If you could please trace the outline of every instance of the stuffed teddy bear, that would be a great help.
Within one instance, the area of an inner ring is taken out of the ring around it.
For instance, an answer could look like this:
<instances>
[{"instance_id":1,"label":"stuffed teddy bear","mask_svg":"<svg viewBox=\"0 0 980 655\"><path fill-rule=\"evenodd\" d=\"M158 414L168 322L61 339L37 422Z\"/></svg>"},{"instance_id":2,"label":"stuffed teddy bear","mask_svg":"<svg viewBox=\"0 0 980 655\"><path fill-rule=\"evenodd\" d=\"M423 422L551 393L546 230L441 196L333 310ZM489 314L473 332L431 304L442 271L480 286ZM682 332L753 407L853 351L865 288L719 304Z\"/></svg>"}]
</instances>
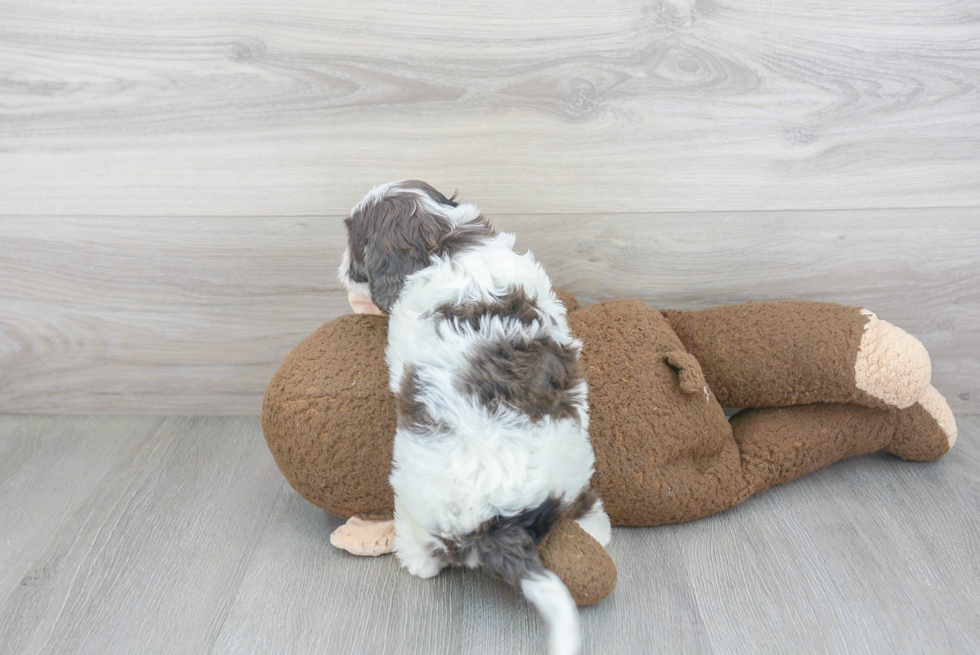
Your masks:
<instances>
[{"instance_id":1,"label":"stuffed teddy bear","mask_svg":"<svg viewBox=\"0 0 980 655\"><path fill-rule=\"evenodd\" d=\"M597 461L592 483L615 526L648 526L694 520L734 506L754 494L850 456L883 450L908 460L929 461L944 455L956 440L956 425L945 399L930 385L931 367L927 351L914 337L863 309L828 303L785 301L722 306L698 311L657 311L637 300L607 300L581 309L573 296L556 290L568 309L570 329L583 343L581 362L589 385L590 434ZM264 397L262 425L270 450L289 483L309 501L348 522L331 535L331 542L357 555L375 555L391 552L393 500L389 479L396 410L384 361L388 319L355 313L329 321L293 350L274 377ZM600 601L614 589L617 570L602 547L571 520L557 527L539 549L544 564L561 577L580 606ZM728 421L722 407L744 408Z\"/></svg>"}]
</instances>

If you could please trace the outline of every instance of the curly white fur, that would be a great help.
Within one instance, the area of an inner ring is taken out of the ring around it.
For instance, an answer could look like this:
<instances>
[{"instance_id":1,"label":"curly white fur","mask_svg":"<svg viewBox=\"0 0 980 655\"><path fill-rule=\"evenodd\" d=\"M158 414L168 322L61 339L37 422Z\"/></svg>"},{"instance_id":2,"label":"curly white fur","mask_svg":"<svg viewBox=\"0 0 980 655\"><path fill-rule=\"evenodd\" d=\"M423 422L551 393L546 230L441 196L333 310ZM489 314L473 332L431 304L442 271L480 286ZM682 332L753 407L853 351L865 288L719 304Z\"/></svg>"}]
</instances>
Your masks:
<instances>
[{"instance_id":1,"label":"curly white fur","mask_svg":"<svg viewBox=\"0 0 980 655\"><path fill-rule=\"evenodd\" d=\"M408 369L417 377L418 398L438 429L420 431L415 427L400 427L395 435L391 483L396 497L394 551L411 573L427 578L437 574L446 563L446 542L474 532L495 517L509 517L542 505L549 497L574 499L587 488L594 469L594 455L588 436L587 386L583 380L570 390L575 416L532 418L511 406L488 407L460 389L460 379L466 375L481 347L494 342L548 339L577 354L582 346L569 332L565 309L553 292L550 279L531 253L516 254L514 234L502 233L448 256L432 258L430 265L408 276L397 300L391 308L386 356L392 393L399 393ZM579 649L577 612L568 591L553 573L524 578L520 588L548 621L552 653L576 653ZM478 325L451 325L436 311L445 305L464 307L495 300L517 288L533 301L542 318L529 323L506 315L482 319ZM453 207L435 202L426 194L412 189L399 191L417 193L420 210L443 217L456 226L483 219L475 206L464 204ZM610 524L599 500L578 523L604 546L610 539ZM400 187L396 183L374 189L355 209L362 209ZM346 251L339 276L354 293L365 290L347 277L349 256ZM480 566L478 559L470 556L465 565Z\"/></svg>"}]
</instances>

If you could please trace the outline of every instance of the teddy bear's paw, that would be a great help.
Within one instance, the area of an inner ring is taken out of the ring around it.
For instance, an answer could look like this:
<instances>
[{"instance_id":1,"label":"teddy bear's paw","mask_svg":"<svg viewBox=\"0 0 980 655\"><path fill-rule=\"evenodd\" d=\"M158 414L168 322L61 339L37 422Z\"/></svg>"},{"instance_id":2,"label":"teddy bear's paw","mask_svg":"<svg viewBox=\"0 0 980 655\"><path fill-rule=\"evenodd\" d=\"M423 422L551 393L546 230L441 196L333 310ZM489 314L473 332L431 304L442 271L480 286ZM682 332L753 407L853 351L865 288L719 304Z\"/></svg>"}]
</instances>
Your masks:
<instances>
[{"instance_id":1,"label":"teddy bear's paw","mask_svg":"<svg viewBox=\"0 0 980 655\"><path fill-rule=\"evenodd\" d=\"M358 556L377 556L392 553L394 542L394 521L369 521L352 516L345 524L337 528L330 536L330 543L336 547Z\"/></svg>"},{"instance_id":2,"label":"teddy bear's paw","mask_svg":"<svg viewBox=\"0 0 980 655\"><path fill-rule=\"evenodd\" d=\"M925 348L917 339L900 328L880 319L869 310L861 310L862 314L868 317L859 347L855 364L855 382L858 389L892 407L903 409L910 407L922 397L931 379L931 361Z\"/></svg>"},{"instance_id":3,"label":"teddy bear's paw","mask_svg":"<svg viewBox=\"0 0 980 655\"><path fill-rule=\"evenodd\" d=\"M954 416L944 397L933 387L929 385L921 398L911 407L899 412L899 420L892 443L885 450L906 460L921 461L931 461L944 455L955 443L957 436L957 429Z\"/></svg>"}]
</instances>

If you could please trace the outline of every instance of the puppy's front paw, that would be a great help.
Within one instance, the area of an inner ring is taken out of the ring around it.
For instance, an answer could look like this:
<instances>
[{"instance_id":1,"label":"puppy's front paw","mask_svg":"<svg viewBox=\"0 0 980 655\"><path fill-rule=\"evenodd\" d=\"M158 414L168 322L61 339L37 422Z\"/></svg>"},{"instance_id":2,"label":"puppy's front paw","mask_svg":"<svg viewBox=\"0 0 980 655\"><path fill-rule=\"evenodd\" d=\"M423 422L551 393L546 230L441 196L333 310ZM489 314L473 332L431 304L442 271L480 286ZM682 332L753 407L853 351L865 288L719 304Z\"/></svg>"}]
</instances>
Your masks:
<instances>
[{"instance_id":1,"label":"puppy's front paw","mask_svg":"<svg viewBox=\"0 0 980 655\"><path fill-rule=\"evenodd\" d=\"M331 534L330 541L332 545L355 555L362 556L378 556L392 552L394 541L394 521L368 521L352 516L345 524L339 527Z\"/></svg>"},{"instance_id":2,"label":"puppy's front paw","mask_svg":"<svg viewBox=\"0 0 980 655\"><path fill-rule=\"evenodd\" d=\"M435 576L441 571L442 567L441 563L435 558L428 557L428 558L414 561L408 564L407 568L410 573L424 579L431 578Z\"/></svg>"}]
</instances>

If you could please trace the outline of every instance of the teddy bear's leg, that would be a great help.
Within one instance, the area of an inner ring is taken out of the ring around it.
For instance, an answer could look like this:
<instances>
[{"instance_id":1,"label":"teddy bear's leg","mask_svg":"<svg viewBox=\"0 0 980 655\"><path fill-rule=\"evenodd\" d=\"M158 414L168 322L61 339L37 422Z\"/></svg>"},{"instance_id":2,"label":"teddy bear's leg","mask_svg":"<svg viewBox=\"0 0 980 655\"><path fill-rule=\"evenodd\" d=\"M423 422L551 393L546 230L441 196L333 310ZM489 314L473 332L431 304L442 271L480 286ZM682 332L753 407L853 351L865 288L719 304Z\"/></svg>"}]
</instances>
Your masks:
<instances>
[{"instance_id":1,"label":"teddy bear's leg","mask_svg":"<svg viewBox=\"0 0 980 655\"><path fill-rule=\"evenodd\" d=\"M336 529L330 536L330 543L336 547L358 556L377 556L392 553L394 542L394 520L372 521L352 516L347 522Z\"/></svg>"},{"instance_id":2,"label":"teddy bear's leg","mask_svg":"<svg viewBox=\"0 0 980 655\"><path fill-rule=\"evenodd\" d=\"M891 411L846 404L824 404L820 403L784 408L745 409L730 420L741 457L741 465L749 495L789 481L847 457L878 451L886 447L892 440L897 424L897 414Z\"/></svg>"},{"instance_id":3,"label":"teddy bear's leg","mask_svg":"<svg viewBox=\"0 0 980 655\"><path fill-rule=\"evenodd\" d=\"M899 412L898 424L894 437L885 450L890 453L907 460L918 461L931 461L945 454L955 443L957 436L957 428L953 414L945 398L930 384L921 398L911 407Z\"/></svg>"},{"instance_id":4,"label":"teddy bear's leg","mask_svg":"<svg viewBox=\"0 0 980 655\"><path fill-rule=\"evenodd\" d=\"M568 589L577 605L582 606L596 603L607 597L615 587L617 579L617 571L615 565L609 555L589 533L576 521L562 519L539 546L539 555L544 566L559 576Z\"/></svg>"},{"instance_id":5,"label":"teddy bear's leg","mask_svg":"<svg viewBox=\"0 0 980 655\"><path fill-rule=\"evenodd\" d=\"M935 459L945 454L956 440L955 422L944 399L932 387L921 399L911 407L901 410L880 409L848 404L814 404L783 408L745 409L731 419L733 434L740 452L742 469L746 482L746 491L750 495L789 481L847 457L883 450L907 459L926 461Z\"/></svg>"},{"instance_id":6,"label":"teddy bear's leg","mask_svg":"<svg viewBox=\"0 0 980 655\"><path fill-rule=\"evenodd\" d=\"M906 408L917 402L931 381L931 365L928 353L919 341L899 328L879 319L868 310L829 303L798 301L785 301L770 303L747 303L686 312L667 310L663 313L689 352L695 355L713 392L724 407L775 407L819 402L850 403L885 408Z\"/></svg>"}]
</instances>

